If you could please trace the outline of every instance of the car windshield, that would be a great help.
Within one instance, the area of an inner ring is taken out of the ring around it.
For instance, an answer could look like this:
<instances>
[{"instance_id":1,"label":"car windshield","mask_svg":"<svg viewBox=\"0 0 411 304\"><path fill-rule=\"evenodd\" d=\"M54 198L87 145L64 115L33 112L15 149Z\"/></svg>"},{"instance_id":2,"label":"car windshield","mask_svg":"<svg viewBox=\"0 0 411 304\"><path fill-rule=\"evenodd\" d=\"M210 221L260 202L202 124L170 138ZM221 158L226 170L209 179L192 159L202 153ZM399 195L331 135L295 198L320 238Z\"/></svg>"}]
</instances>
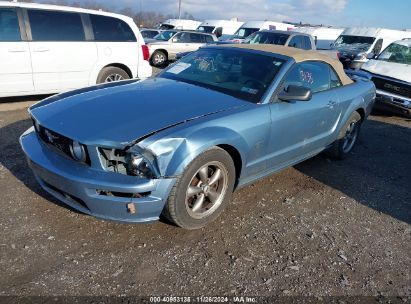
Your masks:
<instances>
[{"instance_id":1,"label":"car windshield","mask_svg":"<svg viewBox=\"0 0 411 304\"><path fill-rule=\"evenodd\" d=\"M216 28L213 26L199 26L197 29L197 31L207 33L213 33L213 30Z\"/></svg>"},{"instance_id":2,"label":"car windshield","mask_svg":"<svg viewBox=\"0 0 411 304\"><path fill-rule=\"evenodd\" d=\"M155 36L154 39L158 40L167 41L175 34L178 32L176 31L172 31L168 30L170 31L164 31Z\"/></svg>"},{"instance_id":3,"label":"car windshield","mask_svg":"<svg viewBox=\"0 0 411 304\"><path fill-rule=\"evenodd\" d=\"M341 35L334 43L333 48L336 49L350 49L357 50L361 52L363 52L368 51L375 40L375 38L373 37L358 36Z\"/></svg>"},{"instance_id":4,"label":"car windshield","mask_svg":"<svg viewBox=\"0 0 411 304\"><path fill-rule=\"evenodd\" d=\"M410 65L411 63L411 43L410 45L399 43L393 43L390 45L379 55L378 60L380 60L397 63L406 64Z\"/></svg>"},{"instance_id":5,"label":"car windshield","mask_svg":"<svg viewBox=\"0 0 411 304\"><path fill-rule=\"evenodd\" d=\"M262 32L256 32L247 38L244 43L253 44L270 44L281 45L285 45L289 37L289 34L282 33Z\"/></svg>"},{"instance_id":6,"label":"car windshield","mask_svg":"<svg viewBox=\"0 0 411 304\"><path fill-rule=\"evenodd\" d=\"M244 39L246 38L252 34L260 30L257 28L239 28L231 38L232 39Z\"/></svg>"},{"instance_id":7,"label":"car windshield","mask_svg":"<svg viewBox=\"0 0 411 304\"><path fill-rule=\"evenodd\" d=\"M161 72L157 77L171 79L207 88L216 91L247 101L255 103L260 102L264 94L283 65L285 60L273 56L258 54L248 51L238 49L204 48L183 57L175 64Z\"/></svg>"}]
</instances>

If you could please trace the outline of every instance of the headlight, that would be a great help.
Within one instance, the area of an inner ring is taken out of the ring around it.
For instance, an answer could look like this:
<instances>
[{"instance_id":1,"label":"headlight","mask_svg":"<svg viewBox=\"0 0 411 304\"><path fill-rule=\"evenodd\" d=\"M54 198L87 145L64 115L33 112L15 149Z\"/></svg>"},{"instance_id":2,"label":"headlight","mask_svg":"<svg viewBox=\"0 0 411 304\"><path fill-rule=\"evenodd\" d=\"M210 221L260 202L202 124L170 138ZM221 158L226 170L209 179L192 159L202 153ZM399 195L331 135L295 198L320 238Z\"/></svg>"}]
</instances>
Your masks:
<instances>
[{"instance_id":1,"label":"headlight","mask_svg":"<svg viewBox=\"0 0 411 304\"><path fill-rule=\"evenodd\" d=\"M86 162L87 156L84 146L77 141L73 141L71 145L70 146L70 151L71 155L73 158L74 159L81 162Z\"/></svg>"},{"instance_id":2,"label":"headlight","mask_svg":"<svg viewBox=\"0 0 411 304\"><path fill-rule=\"evenodd\" d=\"M360 53L356 55L355 60L365 60L367 58L367 54L365 53Z\"/></svg>"},{"instance_id":3,"label":"headlight","mask_svg":"<svg viewBox=\"0 0 411 304\"><path fill-rule=\"evenodd\" d=\"M152 166L149 160L142 155L138 153L132 152L128 152L125 157L127 173L129 175L138 176L148 178L150 179L154 177L153 167Z\"/></svg>"}]
</instances>

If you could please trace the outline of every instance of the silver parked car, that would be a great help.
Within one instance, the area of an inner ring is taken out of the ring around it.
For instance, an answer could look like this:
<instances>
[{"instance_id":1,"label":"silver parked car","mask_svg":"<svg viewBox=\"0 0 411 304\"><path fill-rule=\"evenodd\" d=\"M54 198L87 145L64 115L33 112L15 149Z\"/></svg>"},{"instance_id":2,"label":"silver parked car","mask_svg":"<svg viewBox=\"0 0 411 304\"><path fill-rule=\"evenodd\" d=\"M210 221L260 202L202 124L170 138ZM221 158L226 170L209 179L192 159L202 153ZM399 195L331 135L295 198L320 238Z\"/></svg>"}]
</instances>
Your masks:
<instances>
[{"instance_id":1,"label":"silver parked car","mask_svg":"<svg viewBox=\"0 0 411 304\"><path fill-rule=\"evenodd\" d=\"M189 52L194 51L207 44L217 42L218 40L215 36L211 34L192 31L179 31L172 30L168 31L164 31L155 37L156 41L148 43L150 54L150 60L151 64L158 67L166 65L168 61L172 61L176 59L176 54L182 52Z\"/></svg>"}]
</instances>

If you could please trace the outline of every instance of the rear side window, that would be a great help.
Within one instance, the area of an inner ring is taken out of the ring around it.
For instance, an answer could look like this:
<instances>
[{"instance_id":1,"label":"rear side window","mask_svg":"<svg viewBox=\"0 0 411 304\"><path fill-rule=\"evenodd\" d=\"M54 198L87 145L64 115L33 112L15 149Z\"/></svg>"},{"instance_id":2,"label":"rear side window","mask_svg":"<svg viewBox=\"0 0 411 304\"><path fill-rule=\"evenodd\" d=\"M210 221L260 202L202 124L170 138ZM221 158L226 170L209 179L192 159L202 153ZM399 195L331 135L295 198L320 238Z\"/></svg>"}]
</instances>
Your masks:
<instances>
[{"instance_id":1,"label":"rear side window","mask_svg":"<svg viewBox=\"0 0 411 304\"><path fill-rule=\"evenodd\" d=\"M291 47L302 49L303 48L302 44L302 40L301 38L303 37L299 36L295 36L290 40L289 45Z\"/></svg>"},{"instance_id":2,"label":"rear side window","mask_svg":"<svg viewBox=\"0 0 411 304\"><path fill-rule=\"evenodd\" d=\"M205 35L197 34L191 34L190 37L190 42L195 43L205 43Z\"/></svg>"},{"instance_id":3,"label":"rear side window","mask_svg":"<svg viewBox=\"0 0 411 304\"><path fill-rule=\"evenodd\" d=\"M16 11L13 9L0 9L0 41L20 41L21 39L18 18Z\"/></svg>"},{"instance_id":4,"label":"rear side window","mask_svg":"<svg viewBox=\"0 0 411 304\"><path fill-rule=\"evenodd\" d=\"M342 84L340 79L336 73L333 68L329 67L330 73L330 88L336 88L342 86Z\"/></svg>"},{"instance_id":5,"label":"rear side window","mask_svg":"<svg viewBox=\"0 0 411 304\"><path fill-rule=\"evenodd\" d=\"M135 36L133 32L128 24L122 20L116 18L104 16L96 15L90 15L90 19L92 24L94 35L95 40L98 41L124 42L133 42L137 41Z\"/></svg>"},{"instance_id":6,"label":"rear side window","mask_svg":"<svg viewBox=\"0 0 411 304\"><path fill-rule=\"evenodd\" d=\"M206 43L214 43L214 39L209 35L205 35L206 41Z\"/></svg>"},{"instance_id":7,"label":"rear side window","mask_svg":"<svg viewBox=\"0 0 411 304\"><path fill-rule=\"evenodd\" d=\"M307 36L302 36L303 42L303 49L306 50L312 50L313 48L312 49L312 44L310 38Z\"/></svg>"},{"instance_id":8,"label":"rear side window","mask_svg":"<svg viewBox=\"0 0 411 304\"><path fill-rule=\"evenodd\" d=\"M80 14L67 12L39 10L28 10L28 15L30 23L32 36L33 41L85 41L85 34Z\"/></svg>"},{"instance_id":9,"label":"rear side window","mask_svg":"<svg viewBox=\"0 0 411 304\"><path fill-rule=\"evenodd\" d=\"M319 62L306 62L295 65L287 75L285 79L284 87L288 87L290 85L295 85L308 88L314 93L325 91L330 89L330 68L327 64Z\"/></svg>"}]
</instances>

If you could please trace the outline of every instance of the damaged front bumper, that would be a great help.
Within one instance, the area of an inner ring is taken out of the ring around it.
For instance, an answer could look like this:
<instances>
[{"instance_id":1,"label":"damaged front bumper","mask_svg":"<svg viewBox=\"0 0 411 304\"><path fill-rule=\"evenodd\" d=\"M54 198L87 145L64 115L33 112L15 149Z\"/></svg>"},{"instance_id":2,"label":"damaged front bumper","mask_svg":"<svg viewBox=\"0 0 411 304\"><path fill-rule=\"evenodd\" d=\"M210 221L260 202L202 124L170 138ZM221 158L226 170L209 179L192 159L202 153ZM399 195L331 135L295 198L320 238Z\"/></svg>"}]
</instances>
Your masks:
<instances>
[{"instance_id":1,"label":"damaged front bumper","mask_svg":"<svg viewBox=\"0 0 411 304\"><path fill-rule=\"evenodd\" d=\"M381 109L387 110L391 110L395 112L404 114L409 115L411 115L411 99L403 96L391 93L381 90L377 89L376 93L376 102L375 107Z\"/></svg>"},{"instance_id":2,"label":"damaged front bumper","mask_svg":"<svg viewBox=\"0 0 411 304\"><path fill-rule=\"evenodd\" d=\"M103 171L72 160L47 147L44 143L40 141L32 127L20 137L20 143L36 178L44 190L65 204L81 212L98 218L115 221L136 223L141 222L148 222L158 220L170 191L177 179L171 178L149 179Z\"/></svg>"}]
</instances>

